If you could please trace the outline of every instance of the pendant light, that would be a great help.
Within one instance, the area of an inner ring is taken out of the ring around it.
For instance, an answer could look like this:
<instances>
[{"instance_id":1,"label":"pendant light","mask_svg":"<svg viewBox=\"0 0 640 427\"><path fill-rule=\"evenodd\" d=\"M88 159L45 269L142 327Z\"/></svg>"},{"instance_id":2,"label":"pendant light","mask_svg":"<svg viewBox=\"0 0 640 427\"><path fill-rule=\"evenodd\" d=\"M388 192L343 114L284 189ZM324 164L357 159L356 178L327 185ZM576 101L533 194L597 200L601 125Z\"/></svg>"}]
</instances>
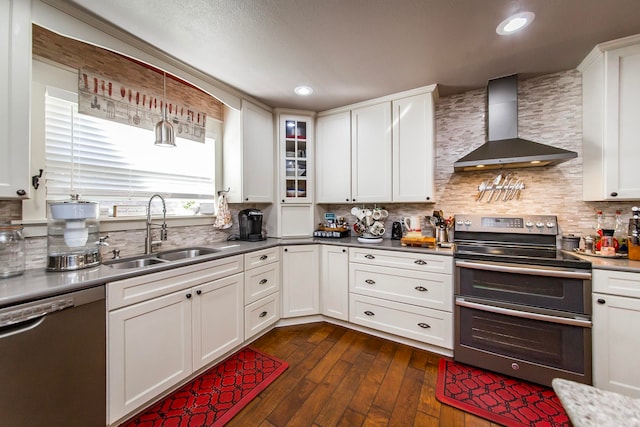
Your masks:
<instances>
[{"instance_id":1,"label":"pendant light","mask_svg":"<svg viewBox=\"0 0 640 427\"><path fill-rule=\"evenodd\" d=\"M173 127L171 123L167 119L166 86L166 72L163 73L163 106L162 117L160 121L155 125L155 146L174 147L176 146L175 139L175 135Z\"/></svg>"}]
</instances>

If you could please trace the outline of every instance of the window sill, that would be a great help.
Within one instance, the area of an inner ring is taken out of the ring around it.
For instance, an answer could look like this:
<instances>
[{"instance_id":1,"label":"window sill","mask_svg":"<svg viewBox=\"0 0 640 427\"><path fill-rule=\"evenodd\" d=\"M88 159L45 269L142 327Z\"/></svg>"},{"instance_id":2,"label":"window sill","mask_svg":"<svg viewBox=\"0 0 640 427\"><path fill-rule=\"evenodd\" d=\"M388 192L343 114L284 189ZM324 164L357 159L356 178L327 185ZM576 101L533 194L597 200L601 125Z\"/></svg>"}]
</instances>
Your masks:
<instances>
[{"instance_id":1,"label":"window sill","mask_svg":"<svg viewBox=\"0 0 640 427\"><path fill-rule=\"evenodd\" d=\"M118 231L141 230L146 228L146 216L137 216L133 217L117 217L99 218L100 224L100 232L103 233ZM215 215L193 215L189 216L171 216L166 218L166 222L169 227L194 226L203 225L212 225L215 220ZM47 219L41 220L24 220L12 221L13 224L23 224L23 235L25 238L34 237L47 237ZM155 223L162 220L162 216L154 215L151 220Z\"/></svg>"}]
</instances>

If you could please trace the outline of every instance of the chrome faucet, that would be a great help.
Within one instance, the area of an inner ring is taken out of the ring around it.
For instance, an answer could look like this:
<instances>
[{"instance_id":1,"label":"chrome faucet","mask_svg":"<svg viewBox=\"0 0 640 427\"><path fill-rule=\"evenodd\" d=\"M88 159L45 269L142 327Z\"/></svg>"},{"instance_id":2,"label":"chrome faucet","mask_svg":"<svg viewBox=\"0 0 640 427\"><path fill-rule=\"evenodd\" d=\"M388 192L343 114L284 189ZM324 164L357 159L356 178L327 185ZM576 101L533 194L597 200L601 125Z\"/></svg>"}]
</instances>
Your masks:
<instances>
[{"instance_id":1,"label":"chrome faucet","mask_svg":"<svg viewBox=\"0 0 640 427\"><path fill-rule=\"evenodd\" d=\"M158 246L162 244L162 242L167 240L166 210L165 199L159 194L155 194L150 197L148 204L147 211L146 227L145 246L145 254L151 254L153 246ZM161 224L151 223L151 202L155 197L159 197L162 201L163 217L163 223ZM152 226L159 227L161 228L160 233L160 240L156 241L152 240L151 232Z\"/></svg>"}]
</instances>

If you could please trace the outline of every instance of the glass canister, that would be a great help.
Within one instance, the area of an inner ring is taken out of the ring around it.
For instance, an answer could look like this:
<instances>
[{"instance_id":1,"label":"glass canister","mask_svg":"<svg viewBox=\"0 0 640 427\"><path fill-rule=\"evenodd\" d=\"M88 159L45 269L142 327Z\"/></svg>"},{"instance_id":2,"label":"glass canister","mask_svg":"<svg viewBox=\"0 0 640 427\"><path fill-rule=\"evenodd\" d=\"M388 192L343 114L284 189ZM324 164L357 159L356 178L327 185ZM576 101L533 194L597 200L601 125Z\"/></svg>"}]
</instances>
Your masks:
<instances>
[{"instance_id":1,"label":"glass canister","mask_svg":"<svg viewBox=\"0 0 640 427\"><path fill-rule=\"evenodd\" d=\"M19 275L23 273L25 269L25 250L24 239L21 232L23 226L6 224L0 224L0 278L6 278Z\"/></svg>"}]
</instances>

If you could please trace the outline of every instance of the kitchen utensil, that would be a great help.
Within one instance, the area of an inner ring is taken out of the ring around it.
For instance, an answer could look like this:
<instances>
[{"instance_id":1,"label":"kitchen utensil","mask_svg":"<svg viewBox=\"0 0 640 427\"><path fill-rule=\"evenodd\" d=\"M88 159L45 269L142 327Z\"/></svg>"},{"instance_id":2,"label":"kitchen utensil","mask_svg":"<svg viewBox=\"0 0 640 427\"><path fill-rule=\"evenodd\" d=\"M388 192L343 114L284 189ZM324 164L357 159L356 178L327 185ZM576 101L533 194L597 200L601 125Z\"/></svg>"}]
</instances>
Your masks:
<instances>
[{"instance_id":1,"label":"kitchen utensil","mask_svg":"<svg viewBox=\"0 0 640 427\"><path fill-rule=\"evenodd\" d=\"M479 190L477 195L476 196L476 201L481 201L483 197L488 186L489 186L490 180L488 180L481 183L478 190Z\"/></svg>"},{"instance_id":2,"label":"kitchen utensil","mask_svg":"<svg viewBox=\"0 0 640 427\"><path fill-rule=\"evenodd\" d=\"M502 200L505 201L507 200L507 197L510 186L513 181L513 178L510 178L507 184L503 186L501 191L502 191L503 196ZM506 177L505 180L506 182Z\"/></svg>"},{"instance_id":3,"label":"kitchen utensil","mask_svg":"<svg viewBox=\"0 0 640 427\"><path fill-rule=\"evenodd\" d=\"M502 179L502 175L500 174L498 174L495 178L491 186L491 190L487 203L490 203L493 197L495 192L498 185L501 181Z\"/></svg>"}]
</instances>

